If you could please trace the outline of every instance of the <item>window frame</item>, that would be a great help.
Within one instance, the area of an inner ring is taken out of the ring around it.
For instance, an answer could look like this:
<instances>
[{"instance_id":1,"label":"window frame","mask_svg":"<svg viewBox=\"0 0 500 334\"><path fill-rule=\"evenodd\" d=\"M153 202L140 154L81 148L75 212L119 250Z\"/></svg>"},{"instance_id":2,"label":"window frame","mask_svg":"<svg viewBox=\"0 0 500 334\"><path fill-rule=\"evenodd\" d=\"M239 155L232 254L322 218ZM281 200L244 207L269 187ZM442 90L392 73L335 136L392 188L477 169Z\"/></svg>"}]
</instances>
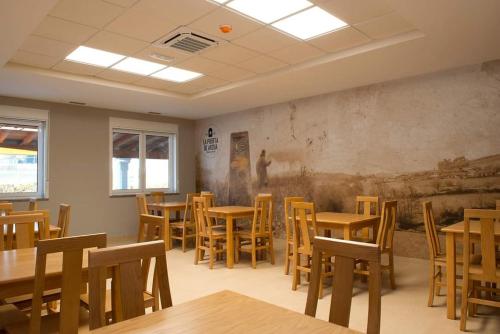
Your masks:
<instances>
[{"instance_id":1,"label":"window frame","mask_svg":"<svg viewBox=\"0 0 500 334\"><path fill-rule=\"evenodd\" d=\"M0 105L0 122L23 126L37 126L39 129L37 141L38 141L37 152L37 192L0 193L0 200L21 200L30 198L45 199L49 199L49 176L48 169L49 123L48 110L35 109L4 105Z\"/></svg>"},{"instance_id":2,"label":"window frame","mask_svg":"<svg viewBox=\"0 0 500 334\"><path fill-rule=\"evenodd\" d=\"M126 196L155 191L162 191L166 193L177 193L179 184L177 170L178 172L178 136L177 125L160 122L152 122L126 119L110 118L109 145L109 197L122 196ZM113 132L139 134L139 189L113 189ZM169 188L146 188L146 135L160 136L169 138Z\"/></svg>"}]
</instances>

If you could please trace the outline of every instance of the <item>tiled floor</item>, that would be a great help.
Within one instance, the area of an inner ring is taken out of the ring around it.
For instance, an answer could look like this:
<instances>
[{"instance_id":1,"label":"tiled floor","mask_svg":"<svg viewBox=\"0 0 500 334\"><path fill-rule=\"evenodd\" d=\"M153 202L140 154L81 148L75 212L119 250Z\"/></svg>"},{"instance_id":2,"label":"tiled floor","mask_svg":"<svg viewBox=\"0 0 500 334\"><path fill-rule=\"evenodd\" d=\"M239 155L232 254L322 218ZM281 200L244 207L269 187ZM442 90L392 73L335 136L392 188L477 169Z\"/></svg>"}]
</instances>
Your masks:
<instances>
[{"instance_id":1,"label":"tiled floor","mask_svg":"<svg viewBox=\"0 0 500 334\"><path fill-rule=\"evenodd\" d=\"M222 262L217 262L213 270L208 270L208 264L203 262L196 266L193 263L195 252L191 249L184 254L178 247L167 253L169 276L174 305L222 290L228 289L302 313L304 310L307 292L307 282L296 291L291 291L291 276L284 276L282 247L277 247L277 262L274 266L266 262L259 262L256 269L252 269L247 256L231 270L227 269ZM388 284L388 278L384 276L384 286L382 300L382 324L381 333L459 333L459 320L452 321L446 318L446 299L444 295L435 298L435 306L431 308L427 307L427 282L428 264L426 260L398 257L396 261L396 282L398 286L396 290L391 290ZM368 294L366 285L358 281L355 288L351 313L350 327L364 332L366 326ZM483 333L500 333L500 311L480 307L479 312L485 314L468 320L467 325L470 332ZM331 295L327 295L319 302L317 317L327 320ZM327 288L324 293L330 293Z\"/></svg>"}]
</instances>

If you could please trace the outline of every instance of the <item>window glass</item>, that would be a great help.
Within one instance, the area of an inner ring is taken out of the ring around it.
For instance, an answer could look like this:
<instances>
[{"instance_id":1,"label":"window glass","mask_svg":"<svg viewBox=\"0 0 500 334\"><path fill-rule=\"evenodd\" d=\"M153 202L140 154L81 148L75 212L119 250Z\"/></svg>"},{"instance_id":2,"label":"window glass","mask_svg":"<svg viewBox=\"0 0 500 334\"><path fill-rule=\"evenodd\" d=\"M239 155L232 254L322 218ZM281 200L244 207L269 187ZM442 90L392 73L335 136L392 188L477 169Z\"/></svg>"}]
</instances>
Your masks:
<instances>
[{"instance_id":1,"label":"window glass","mask_svg":"<svg viewBox=\"0 0 500 334\"><path fill-rule=\"evenodd\" d=\"M113 190L123 190L140 189L140 136L139 134L120 132L113 132L113 156L112 158L113 180L112 184Z\"/></svg>"},{"instance_id":2,"label":"window glass","mask_svg":"<svg viewBox=\"0 0 500 334\"><path fill-rule=\"evenodd\" d=\"M169 138L165 136L151 135L146 135L146 188L152 189L161 188L169 188Z\"/></svg>"}]
</instances>

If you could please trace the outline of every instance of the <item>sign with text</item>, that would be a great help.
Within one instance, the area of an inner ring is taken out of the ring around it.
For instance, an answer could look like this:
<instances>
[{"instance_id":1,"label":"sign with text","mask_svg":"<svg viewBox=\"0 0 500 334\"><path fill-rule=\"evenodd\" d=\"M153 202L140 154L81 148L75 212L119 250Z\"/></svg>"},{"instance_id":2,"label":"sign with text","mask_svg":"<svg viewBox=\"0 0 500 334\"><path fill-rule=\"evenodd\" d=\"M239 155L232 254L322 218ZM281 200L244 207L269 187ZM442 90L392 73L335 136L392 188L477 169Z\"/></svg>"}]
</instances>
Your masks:
<instances>
[{"instance_id":1,"label":"sign with text","mask_svg":"<svg viewBox=\"0 0 500 334\"><path fill-rule=\"evenodd\" d=\"M209 154L216 153L218 149L218 139L217 132L213 126L209 126L203 137L203 151L207 154Z\"/></svg>"}]
</instances>

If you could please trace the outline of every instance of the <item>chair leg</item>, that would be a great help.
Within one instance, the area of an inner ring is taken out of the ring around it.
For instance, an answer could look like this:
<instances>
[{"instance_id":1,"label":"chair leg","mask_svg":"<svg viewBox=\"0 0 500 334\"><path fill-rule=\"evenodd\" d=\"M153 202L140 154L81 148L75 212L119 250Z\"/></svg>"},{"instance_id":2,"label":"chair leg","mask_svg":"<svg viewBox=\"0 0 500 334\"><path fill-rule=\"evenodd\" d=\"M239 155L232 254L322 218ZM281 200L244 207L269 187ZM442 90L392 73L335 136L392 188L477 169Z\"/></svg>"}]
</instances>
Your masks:
<instances>
[{"instance_id":1,"label":"chair leg","mask_svg":"<svg viewBox=\"0 0 500 334\"><path fill-rule=\"evenodd\" d=\"M212 238L209 238L209 269L213 269L214 258L215 256L213 240Z\"/></svg>"},{"instance_id":2,"label":"chair leg","mask_svg":"<svg viewBox=\"0 0 500 334\"><path fill-rule=\"evenodd\" d=\"M460 323L460 330L465 332L466 328L466 323L468 308L468 299L469 281L467 277L465 272L464 275L462 290L461 310Z\"/></svg>"},{"instance_id":3,"label":"chair leg","mask_svg":"<svg viewBox=\"0 0 500 334\"><path fill-rule=\"evenodd\" d=\"M292 284L292 289L293 291L297 290L297 285L300 284L300 273L297 269L297 267L300 263L300 258L296 252L293 253L292 270L293 275Z\"/></svg>"},{"instance_id":4,"label":"chair leg","mask_svg":"<svg viewBox=\"0 0 500 334\"><path fill-rule=\"evenodd\" d=\"M269 243L268 248L270 257L270 261L273 266L275 263L275 256L274 252L273 239L272 234L269 238Z\"/></svg>"},{"instance_id":5,"label":"chair leg","mask_svg":"<svg viewBox=\"0 0 500 334\"><path fill-rule=\"evenodd\" d=\"M284 271L285 275L287 275L289 274L290 264L290 245L288 241L289 240L286 240L285 251L285 256Z\"/></svg>"},{"instance_id":6,"label":"chair leg","mask_svg":"<svg viewBox=\"0 0 500 334\"><path fill-rule=\"evenodd\" d=\"M252 238L252 250L251 248L252 255L252 268L256 269L256 251L257 253L256 246L256 239L254 238Z\"/></svg>"},{"instance_id":7,"label":"chair leg","mask_svg":"<svg viewBox=\"0 0 500 334\"><path fill-rule=\"evenodd\" d=\"M200 249L200 237L197 235L196 234L195 241L195 261L194 259L195 265L197 265L199 261Z\"/></svg>"},{"instance_id":8,"label":"chair leg","mask_svg":"<svg viewBox=\"0 0 500 334\"><path fill-rule=\"evenodd\" d=\"M145 228L143 223L139 223L138 238L138 242L142 242L144 240L144 236Z\"/></svg>"},{"instance_id":9,"label":"chair leg","mask_svg":"<svg viewBox=\"0 0 500 334\"><path fill-rule=\"evenodd\" d=\"M429 290L428 303L428 307L432 307L433 303L434 296L435 280L435 265L433 260L430 261L429 274Z\"/></svg>"},{"instance_id":10,"label":"chair leg","mask_svg":"<svg viewBox=\"0 0 500 334\"><path fill-rule=\"evenodd\" d=\"M235 250L236 248L235 254L234 261L237 265L239 263L241 252L241 241L239 236L237 235L235 238Z\"/></svg>"},{"instance_id":11,"label":"chair leg","mask_svg":"<svg viewBox=\"0 0 500 334\"><path fill-rule=\"evenodd\" d=\"M183 226L182 231L182 251L185 252L186 252L186 226Z\"/></svg>"},{"instance_id":12,"label":"chair leg","mask_svg":"<svg viewBox=\"0 0 500 334\"><path fill-rule=\"evenodd\" d=\"M392 251L390 252L389 253L389 261L390 279L391 287L393 290L396 289L396 285L394 271L394 260Z\"/></svg>"},{"instance_id":13,"label":"chair leg","mask_svg":"<svg viewBox=\"0 0 500 334\"><path fill-rule=\"evenodd\" d=\"M323 273L323 265L321 265L321 273L319 275L319 299L323 299L323 278L324 280Z\"/></svg>"},{"instance_id":14,"label":"chair leg","mask_svg":"<svg viewBox=\"0 0 500 334\"><path fill-rule=\"evenodd\" d=\"M440 294L440 284L442 281L442 266L438 265L437 268L437 277L436 277L438 285L436 285L435 290L435 296L439 296Z\"/></svg>"}]
</instances>

